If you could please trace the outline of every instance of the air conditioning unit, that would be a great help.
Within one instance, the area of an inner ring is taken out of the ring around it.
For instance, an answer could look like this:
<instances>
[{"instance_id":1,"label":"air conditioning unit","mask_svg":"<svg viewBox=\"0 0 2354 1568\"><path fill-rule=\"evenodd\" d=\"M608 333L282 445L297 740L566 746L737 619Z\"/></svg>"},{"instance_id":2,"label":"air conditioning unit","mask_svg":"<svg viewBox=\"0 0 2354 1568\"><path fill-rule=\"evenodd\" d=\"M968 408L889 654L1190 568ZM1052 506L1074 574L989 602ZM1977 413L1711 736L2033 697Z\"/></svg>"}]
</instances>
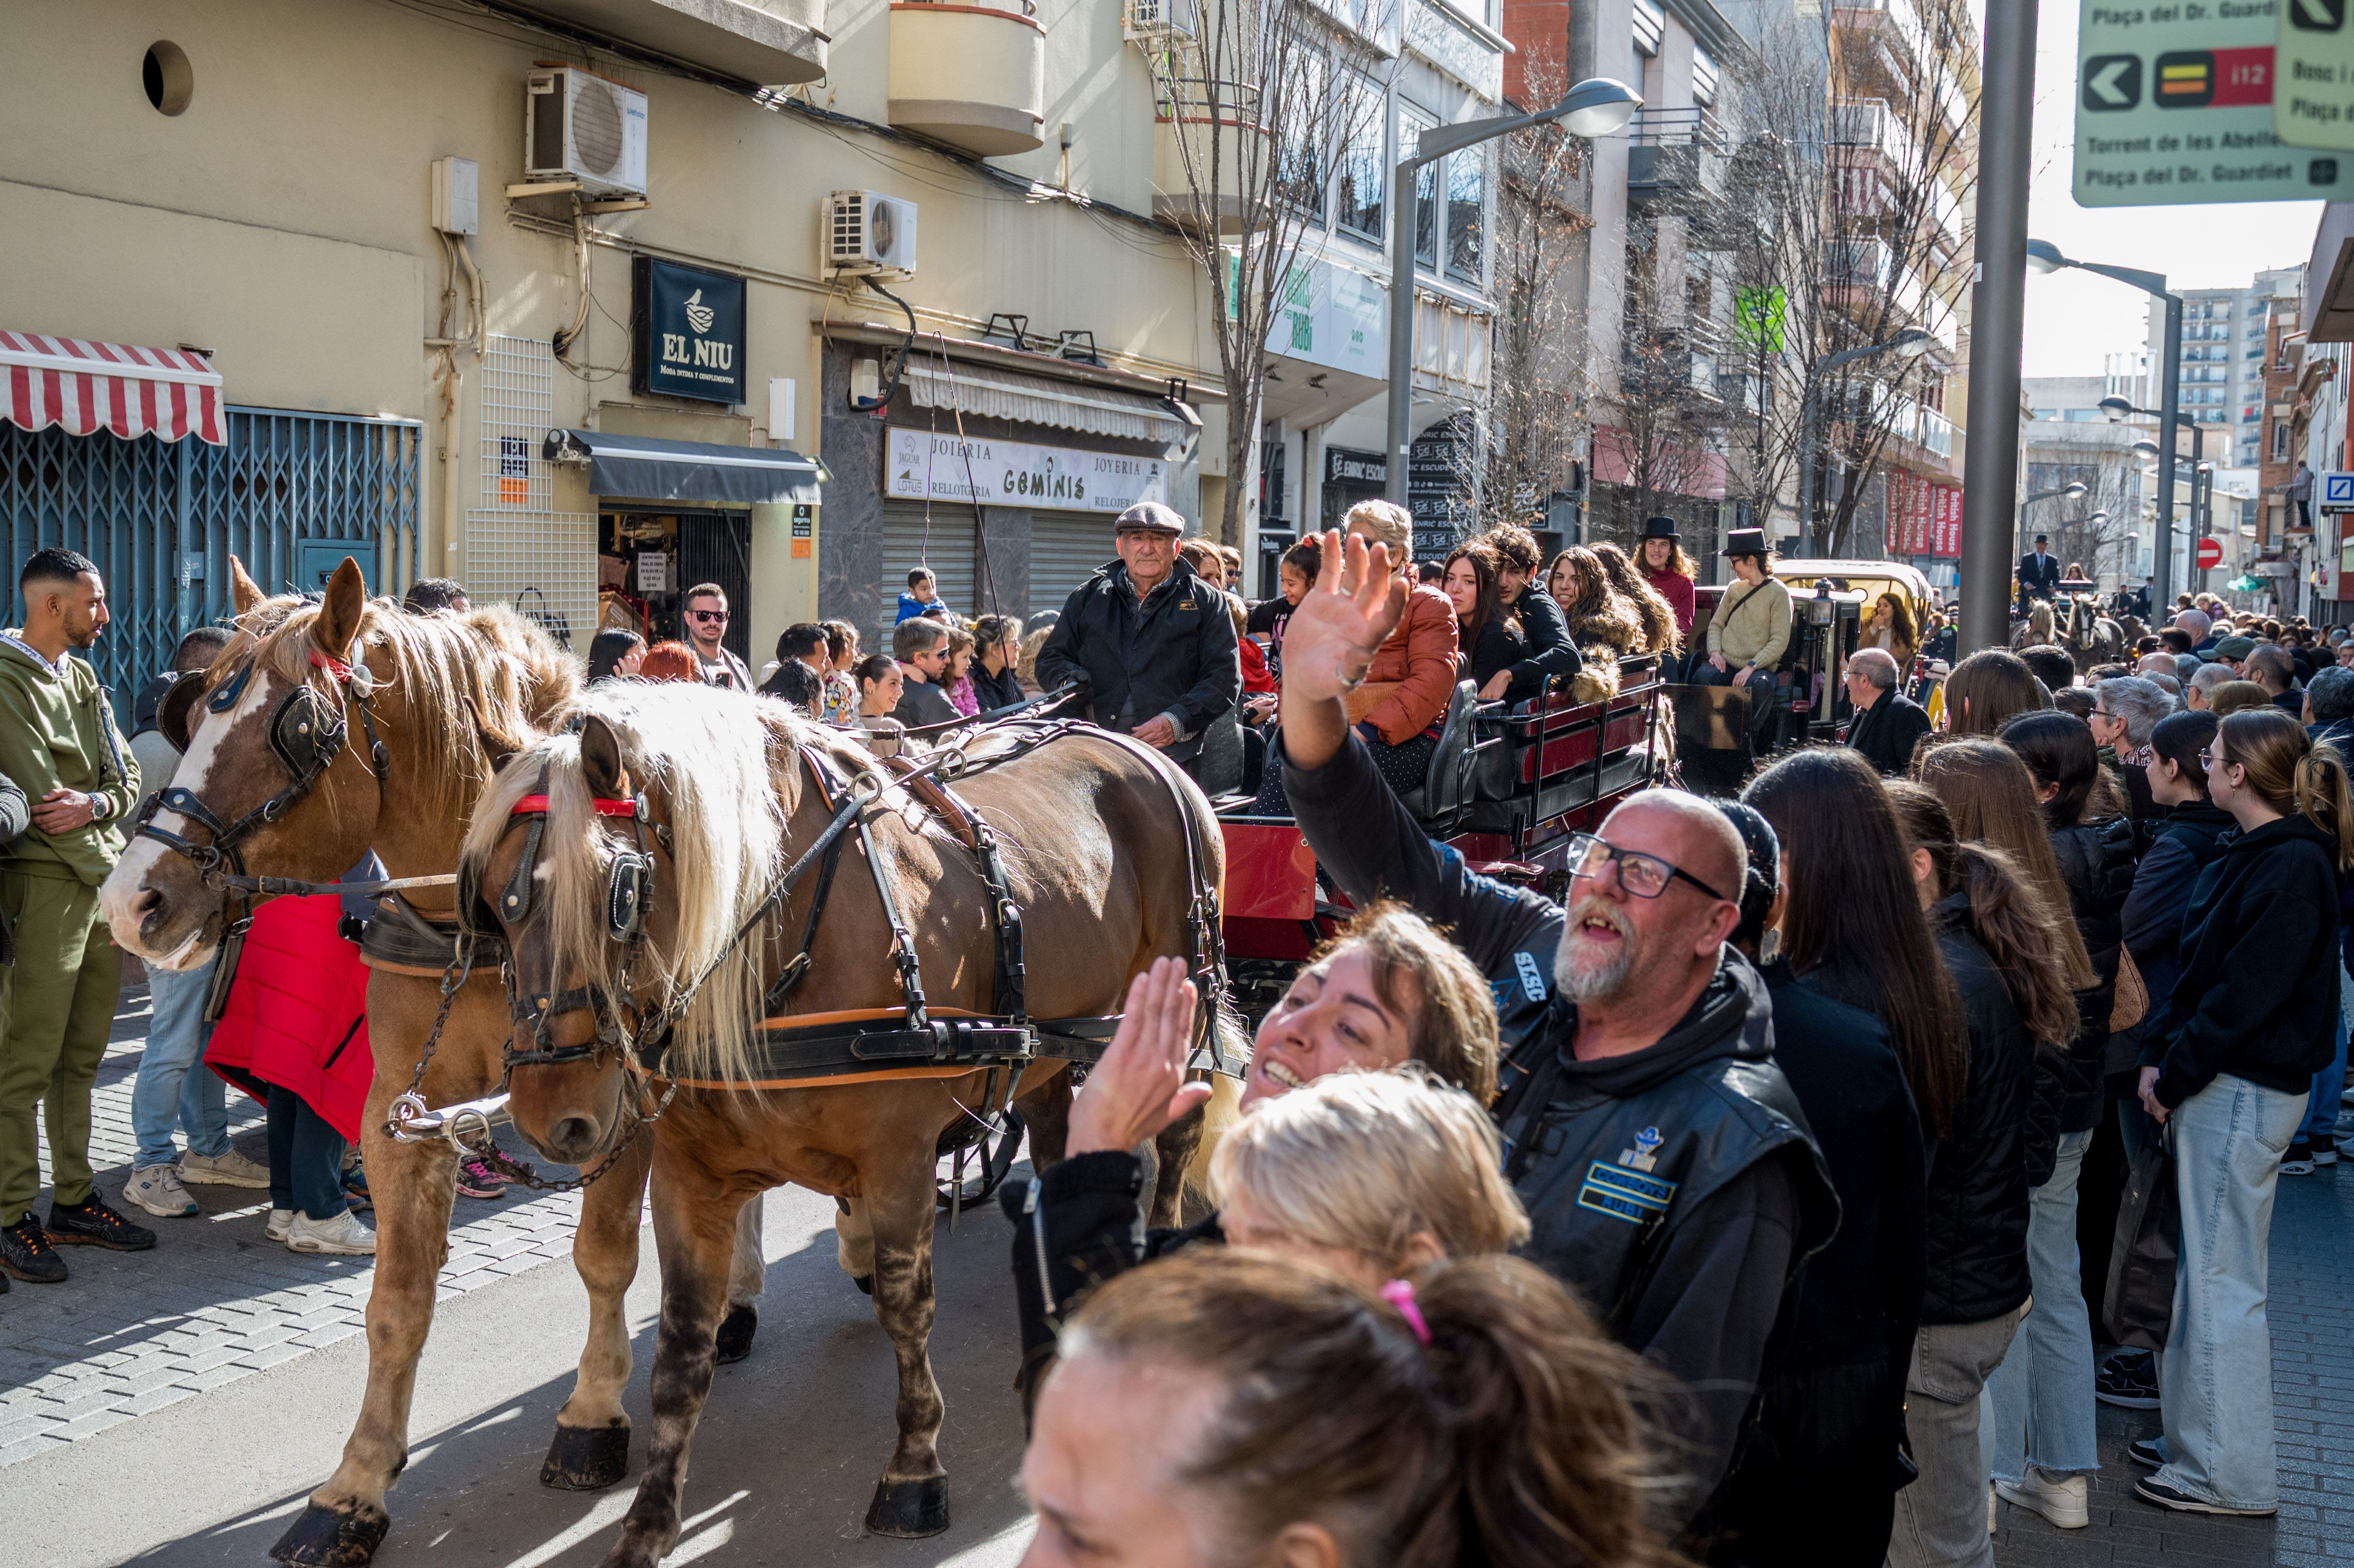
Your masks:
<instances>
[{"instance_id":1,"label":"air conditioning unit","mask_svg":"<svg viewBox=\"0 0 2354 1568\"><path fill-rule=\"evenodd\" d=\"M1191 37L1195 32L1193 18L1194 0L1127 0L1123 9L1123 38L1129 42L1154 43L1165 41L1174 36Z\"/></svg>"},{"instance_id":2,"label":"air conditioning unit","mask_svg":"<svg viewBox=\"0 0 2354 1568\"><path fill-rule=\"evenodd\" d=\"M578 181L584 192L600 196L640 196L646 192L647 99L643 93L576 67L535 70L527 75L525 175L527 181Z\"/></svg>"},{"instance_id":3,"label":"air conditioning unit","mask_svg":"<svg viewBox=\"0 0 2354 1568\"><path fill-rule=\"evenodd\" d=\"M826 270L833 274L908 277L916 273L917 207L914 202L869 191L840 190L828 195L823 224Z\"/></svg>"}]
</instances>

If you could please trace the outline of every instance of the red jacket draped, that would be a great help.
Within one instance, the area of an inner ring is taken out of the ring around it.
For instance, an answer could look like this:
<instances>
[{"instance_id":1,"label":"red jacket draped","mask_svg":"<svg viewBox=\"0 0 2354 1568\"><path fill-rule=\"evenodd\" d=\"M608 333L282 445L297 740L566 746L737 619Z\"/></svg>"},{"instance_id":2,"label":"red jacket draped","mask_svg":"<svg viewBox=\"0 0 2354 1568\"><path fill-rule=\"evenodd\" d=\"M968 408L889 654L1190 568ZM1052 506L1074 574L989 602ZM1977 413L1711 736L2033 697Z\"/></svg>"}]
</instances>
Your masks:
<instances>
[{"instance_id":1,"label":"red jacket draped","mask_svg":"<svg viewBox=\"0 0 2354 1568\"><path fill-rule=\"evenodd\" d=\"M348 1140L356 1141L375 1067L364 1014L367 976L357 945L337 935L342 902L336 895L272 898L255 910L224 1014L207 1047L205 1062L216 1069L231 1068L294 1091ZM234 1073L220 1074L236 1084Z\"/></svg>"}]
</instances>

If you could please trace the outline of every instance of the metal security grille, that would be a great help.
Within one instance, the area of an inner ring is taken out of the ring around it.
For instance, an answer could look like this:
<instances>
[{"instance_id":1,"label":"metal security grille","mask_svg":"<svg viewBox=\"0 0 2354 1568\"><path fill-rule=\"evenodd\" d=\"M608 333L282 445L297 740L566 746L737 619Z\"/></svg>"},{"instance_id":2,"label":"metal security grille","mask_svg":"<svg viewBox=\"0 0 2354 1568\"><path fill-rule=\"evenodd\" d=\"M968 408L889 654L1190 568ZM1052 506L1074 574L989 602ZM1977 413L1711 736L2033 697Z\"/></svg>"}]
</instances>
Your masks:
<instances>
[{"instance_id":1,"label":"metal security grille","mask_svg":"<svg viewBox=\"0 0 2354 1568\"><path fill-rule=\"evenodd\" d=\"M970 504L931 506L928 534L924 503L891 502L884 503L884 567L876 596L882 641L875 647L885 649L896 618L897 597L906 589L907 573L921 564L936 573L939 594L951 611L967 620L983 611L977 599L974 521Z\"/></svg>"},{"instance_id":2,"label":"metal security grille","mask_svg":"<svg viewBox=\"0 0 2354 1568\"><path fill-rule=\"evenodd\" d=\"M506 603L538 620L568 647L585 655L598 610L596 515L554 510L552 476L539 450L553 418L554 355L546 341L493 335L489 338L482 369L481 505L466 513L464 582L474 603Z\"/></svg>"},{"instance_id":3,"label":"metal security grille","mask_svg":"<svg viewBox=\"0 0 2354 1568\"><path fill-rule=\"evenodd\" d=\"M270 592L316 588L316 577L350 553L361 560L377 591L399 592L417 576L421 430L414 422L232 407L228 412L228 444L71 435L55 428L36 433L0 424L0 544L16 567L40 547L65 546L92 558L106 580L112 623L89 654L127 728L132 694L142 680L166 666L179 638L195 626L223 619L231 609L228 557L235 554L259 585ZM9 621L21 625L25 608L15 593L11 571Z\"/></svg>"},{"instance_id":4,"label":"metal security grille","mask_svg":"<svg viewBox=\"0 0 2354 1568\"><path fill-rule=\"evenodd\" d=\"M1033 514L1028 614L1062 609L1068 595L1095 572L1117 558L1113 518L1086 514L1037 512Z\"/></svg>"},{"instance_id":5,"label":"metal security grille","mask_svg":"<svg viewBox=\"0 0 2354 1568\"><path fill-rule=\"evenodd\" d=\"M716 583L726 595L731 614L721 645L744 659L756 675L766 656L755 660L749 641L749 514L738 512L681 515L676 540L679 592L705 583ZM687 608L682 597L676 613L683 618ZM680 633L684 640L688 630L682 622Z\"/></svg>"}]
</instances>

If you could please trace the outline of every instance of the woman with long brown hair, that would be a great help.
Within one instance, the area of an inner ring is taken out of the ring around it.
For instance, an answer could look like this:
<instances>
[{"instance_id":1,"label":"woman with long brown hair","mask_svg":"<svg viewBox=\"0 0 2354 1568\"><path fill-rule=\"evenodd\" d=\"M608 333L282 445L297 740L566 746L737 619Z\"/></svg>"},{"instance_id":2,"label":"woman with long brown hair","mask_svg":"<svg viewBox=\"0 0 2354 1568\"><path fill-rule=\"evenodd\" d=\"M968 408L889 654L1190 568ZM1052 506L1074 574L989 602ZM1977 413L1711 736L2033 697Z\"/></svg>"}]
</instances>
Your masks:
<instances>
[{"instance_id":1,"label":"woman with long brown hair","mask_svg":"<svg viewBox=\"0 0 2354 1568\"><path fill-rule=\"evenodd\" d=\"M2019 713L2050 708L2051 694L2015 653L1996 650L1982 650L1958 662L1944 683L1945 728L1955 735L1992 736Z\"/></svg>"},{"instance_id":2,"label":"woman with long brown hair","mask_svg":"<svg viewBox=\"0 0 2354 1568\"><path fill-rule=\"evenodd\" d=\"M1617 662L1621 657L1645 651L1642 620L1634 604L1614 588L1597 556L1584 547L1574 546L1556 556L1547 580L1560 589L1554 595L1585 666L1572 682L1572 694L1582 703L1599 702L1617 694Z\"/></svg>"},{"instance_id":3,"label":"woman with long brown hair","mask_svg":"<svg viewBox=\"0 0 2354 1568\"><path fill-rule=\"evenodd\" d=\"M2037 1041L2074 1028L2073 999L2052 955L2052 916L1999 851L1959 840L1942 801L1928 789L1899 781L1887 789L1903 830L1919 904L1935 922L1937 947L1963 1000L1968 1036L1967 1078L1947 1139L1934 1151L1928 1187L1929 1260L1905 1418L1919 1479L1900 1493L1889 1561L1902 1564L1985 1561L1988 1476L1979 1444L1980 1398L1987 1381L2006 1358L2031 1288L2027 1253L2029 1172L2022 1146L2034 1089Z\"/></svg>"},{"instance_id":4,"label":"woman with long brown hair","mask_svg":"<svg viewBox=\"0 0 2354 1568\"><path fill-rule=\"evenodd\" d=\"M1646 582L1670 604L1674 612L1679 638L1689 642L1696 611L1695 587L1698 568L1681 548L1680 535L1674 518L1659 514L1644 521L1637 565Z\"/></svg>"},{"instance_id":5,"label":"woman with long brown hair","mask_svg":"<svg viewBox=\"0 0 2354 1568\"><path fill-rule=\"evenodd\" d=\"M1938 955L1908 872L1903 836L1878 775L1851 749L1820 747L1794 753L1764 770L1744 790L1743 800L1773 825L1784 859L1784 904L1778 926L1781 957L1813 990L1873 1015L1887 1028L1931 1142L1946 1138L1967 1075L1960 1000Z\"/></svg>"},{"instance_id":6,"label":"woman with long brown hair","mask_svg":"<svg viewBox=\"0 0 2354 1568\"><path fill-rule=\"evenodd\" d=\"M1516 621L1507 611L1501 600L1497 556L1488 546L1476 540L1458 545L1446 558L1440 585L1458 613L1458 649L1469 658L1468 678L1484 689L1498 673L1505 671L1526 656L1527 643Z\"/></svg>"},{"instance_id":7,"label":"woman with long brown hair","mask_svg":"<svg viewBox=\"0 0 2354 1568\"><path fill-rule=\"evenodd\" d=\"M1906 597L1893 590L1880 594L1869 621L1861 630L1860 645L1880 648L1896 659L1900 671L1909 673L1918 649L1918 633Z\"/></svg>"},{"instance_id":8,"label":"woman with long brown hair","mask_svg":"<svg viewBox=\"0 0 2354 1568\"><path fill-rule=\"evenodd\" d=\"M1149 1562L1187 1568L1248 1563L1315 1563L1330 1568L1644 1568L1674 1561L1653 1524L1660 1478L1628 1391L1647 1381L1640 1362L1608 1340L1567 1290L1530 1263L1501 1255L1440 1264L1373 1291L1313 1265L1230 1248L1204 1248L1119 1277L1097 1290L1061 1335L1061 1360L1044 1383L1022 1477L1040 1524L1024 1568Z\"/></svg>"},{"instance_id":9,"label":"woman with long brown hair","mask_svg":"<svg viewBox=\"0 0 2354 1568\"><path fill-rule=\"evenodd\" d=\"M2305 1115L2313 1076L2333 1058L2338 992L2340 882L2354 863L2354 805L2343 759L2276 707L2229 715L2204 752L2210 797L2240 828L2199 882L2180 927L2181 972L2141 1054L2140 1099L2154 1119L2173 1122L2183 1266L2159 1378L2163 1445L2135 1445L2136 1457L2162 1463L2135 1486L2140 1498L2175 1511L2270 1515L2278 1497L2266 1298L2269 1231L2281 1160Z\"/></svg>"},{"instance_id":10,"label":"woman with long brown hair","mask_svg":"<svg viewBox=\"0 0 2354 1568\"><path fill-rule=\"evenodd\" d=\"M1590 547L1602 567L1610 586L1635 607L1643 628L1645 650L1672 659L1681 649L1681 632L1672 607L1637 570L1632 561L1617 545L1607 541L1598 541Z\"/></svg>"}]
</instances>

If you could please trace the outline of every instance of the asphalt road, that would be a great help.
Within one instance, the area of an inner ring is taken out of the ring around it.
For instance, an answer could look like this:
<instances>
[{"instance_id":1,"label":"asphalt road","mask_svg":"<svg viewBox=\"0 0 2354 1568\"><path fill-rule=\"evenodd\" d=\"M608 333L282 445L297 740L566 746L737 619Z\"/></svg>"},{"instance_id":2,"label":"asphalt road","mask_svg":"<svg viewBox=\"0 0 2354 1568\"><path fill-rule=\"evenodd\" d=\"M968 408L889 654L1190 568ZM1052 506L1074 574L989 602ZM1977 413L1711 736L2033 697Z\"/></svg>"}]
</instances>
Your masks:
<instances>
[{"instance_id":1,"label":"asphalt road","mask_svg":"<svg viewBox=\"0 0 2354 1568\"><path fill-rule=\"evenodd\" d=\"M831 1201L790 1188L770 1196L767 1216L768 1285L753 1355L719 1372L693 1448L685 1504L688 1529L668 1563L985 1566L1016 1563L1029 1538L1028 1514L1014 1486L1022 1443L1012 1383L1016 1340L1007 1266L1009 1231L992 1206L940 1233L935 1257L940 1308L930 1351L949 1409L940 1446L951 1476L953 1527L944 1535L915 1543L864 1536L860 1523L891 1440L895 1378L889 1348L870 1308L834 1263ZM258 1566L308 1491L332 1470L362 1395L366 1345L355 1336L0 1469L0 1510L18 1547L0 1555L48 1568L122 1564ZM508 1568L590 1568L609 1547L640 1472L642 1435L628 1481L600 1495L548 1491L535 1478L557 1410L567 1394L586 1322L586 1299L567 1262L540 1265L441 1304L419 1380L409 1466L389 1499L394 1528L375 1561L386 1568L429 1563ZM651 1227L642 1232L642 1267L628 1299L636 1361L628 1406L642 1435L658 1300Z\"/></svg>"}]
</instances>

